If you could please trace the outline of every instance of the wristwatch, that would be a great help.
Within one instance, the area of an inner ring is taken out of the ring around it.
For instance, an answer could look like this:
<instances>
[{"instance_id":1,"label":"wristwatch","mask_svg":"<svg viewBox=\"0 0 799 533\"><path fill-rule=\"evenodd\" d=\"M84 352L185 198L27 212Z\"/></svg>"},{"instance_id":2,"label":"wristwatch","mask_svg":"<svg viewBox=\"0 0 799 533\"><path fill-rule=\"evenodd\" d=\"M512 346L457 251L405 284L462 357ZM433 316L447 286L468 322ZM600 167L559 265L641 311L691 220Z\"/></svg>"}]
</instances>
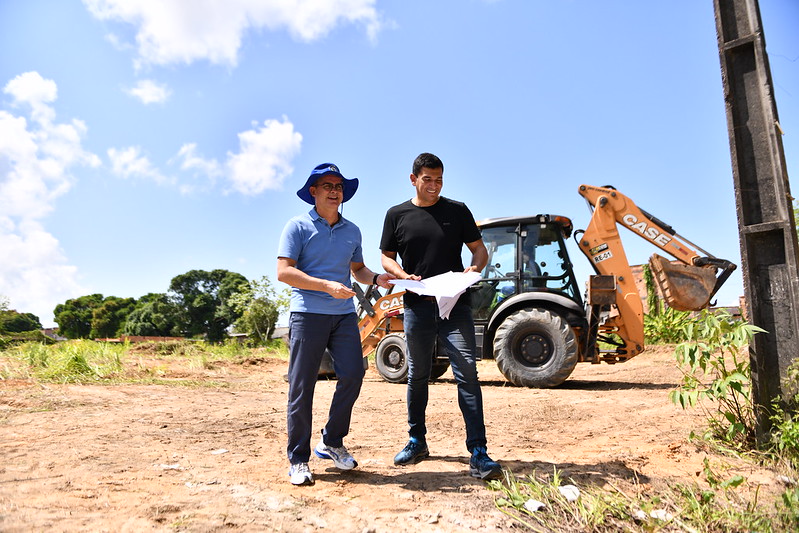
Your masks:
<instances>
[{"instance_id":1,"label":"wristwatch","mask_svg":"<svg viewBox=\"0 0 799 533\"><path fill-rule=\"evenodd\" d=\"M375 273L372 280L372 285L378 284L377 283L377 279L378 281L379 274Z\"/></svg>"}]
</instances>

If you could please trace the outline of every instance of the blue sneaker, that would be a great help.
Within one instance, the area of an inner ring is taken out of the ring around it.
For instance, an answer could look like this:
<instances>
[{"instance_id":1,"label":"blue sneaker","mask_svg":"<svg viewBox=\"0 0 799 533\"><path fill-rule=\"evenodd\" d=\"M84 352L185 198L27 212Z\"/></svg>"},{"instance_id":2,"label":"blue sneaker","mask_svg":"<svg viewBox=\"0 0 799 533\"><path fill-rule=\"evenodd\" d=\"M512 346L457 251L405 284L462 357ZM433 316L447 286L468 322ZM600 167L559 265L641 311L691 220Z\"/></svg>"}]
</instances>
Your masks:
<instances>
[{"instance_id":1,"label":"blue sneaker","mask_svg":"<svg viewBox=\"0 0 799 533\"><path fill-rule=\"evenodd\" d=\"M426 441L411 438L404 448L394 457L394 465L402 465L415 464L430 456Z\"/></svg>"},{"instance_id":2,"label":"blue sneaker","mask_svg":"<svg viewBox=\"0 0 799 533\"><path fill-rule=\"evenodd\" d=\"M320 458L332 460L336 468L343 470L350 470L357 467L358 463L347 450L343 445L340 447L334 447L326 445L322 440L317 445L314 450L315 455Z\"/></svg>"},{"instance_id":3,"label":"blue sneaker","mask_svg":"<svg viewBox=\"0 0 799 533\"><path fill-rule=\"evenodd\" d=\"M500 464L494 461L488 456L486 448L482 447L477 447L472 450L472 455L470 461L470 474L474 477L485 480L498 479L502 477L502 470Z\"/></svg>"}]
</instances>

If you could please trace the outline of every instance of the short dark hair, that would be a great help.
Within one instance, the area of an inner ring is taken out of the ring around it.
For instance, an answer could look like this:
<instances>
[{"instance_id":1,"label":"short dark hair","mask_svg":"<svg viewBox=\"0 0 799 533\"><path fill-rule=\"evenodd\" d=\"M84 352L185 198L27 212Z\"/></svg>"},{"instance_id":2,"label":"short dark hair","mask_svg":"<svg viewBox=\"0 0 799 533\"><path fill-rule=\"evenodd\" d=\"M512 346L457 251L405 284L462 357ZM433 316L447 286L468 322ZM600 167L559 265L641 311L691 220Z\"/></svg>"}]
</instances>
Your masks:
<instances>
[{"instance_id":1,"label":"short dark hair","mask_svg":"<svg viewBox=\"0 0 799 533\"><path fill-rule=\"evenodd\" d=\"M412 171L414 175L418 176L422 168L437 169L443 169L443 162L436 155L429 153L421 153L414 161Z\"/></svg>"}]
</instances>

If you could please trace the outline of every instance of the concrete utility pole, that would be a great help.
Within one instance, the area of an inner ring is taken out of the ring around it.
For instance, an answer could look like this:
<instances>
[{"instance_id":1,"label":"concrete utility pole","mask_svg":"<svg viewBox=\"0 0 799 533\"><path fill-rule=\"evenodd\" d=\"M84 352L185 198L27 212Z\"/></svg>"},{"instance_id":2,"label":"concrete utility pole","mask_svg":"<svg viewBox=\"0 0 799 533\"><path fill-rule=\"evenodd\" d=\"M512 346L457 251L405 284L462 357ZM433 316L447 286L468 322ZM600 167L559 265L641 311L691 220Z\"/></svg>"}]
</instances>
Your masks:
<instances>
[{"instance_id":1,"label":"concrete utility pole","mask_svg":"<svg viewBox=\"0 0 799 533\"><path fill-rule=\"evenodd\" d=\"M789 366L799 355L799 250L783 147L761 19L757 0L714 0L714 5L726 108L740 240L746 309L749 322L762 328L768 332L756 335L750 349L754 399L756 408L758 438L762 440L770 427L768 412L772 400L783 395L783 382Z\"/></svg>"}]
</instances>

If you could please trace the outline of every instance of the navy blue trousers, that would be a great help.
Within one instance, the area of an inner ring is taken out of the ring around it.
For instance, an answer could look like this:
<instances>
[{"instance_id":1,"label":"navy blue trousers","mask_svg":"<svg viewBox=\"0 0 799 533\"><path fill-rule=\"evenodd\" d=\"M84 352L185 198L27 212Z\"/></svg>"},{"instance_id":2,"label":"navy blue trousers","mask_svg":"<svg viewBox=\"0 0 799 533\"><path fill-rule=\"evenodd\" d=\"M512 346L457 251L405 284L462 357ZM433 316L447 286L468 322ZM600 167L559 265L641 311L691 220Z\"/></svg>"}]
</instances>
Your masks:
<instances>
[{"instance_id":1,"label":"navy blue trousers","mask_svg":"<svg viewBox=\"0 0 799 533\"><path fill-rule=\"evenodd\" d=\"M291 464L309 461L311 452L312 412L314 391L323 355L326 349L330 351L337 380L329 411L328 420L322 432L324 443L333 447L340 447L349 431L353 406L359 395L365 372L363 365L362 352L356 314L330 315L312 313L292 312L290 316L289 331L290 356L288 377L289 385L287 416L288 445L287 454Z\"/></svg>"},{"instance_id":2,"label":"navy blue trousers","mask_svg":"<svg viewBox=\"0 0 799 533\"><path fill-rule=\"evenodd\" d=\"M423 300L405 308L403 317L409 366L407 396L409 436L419 439L425 439L426 429L425 417L428 400L428 386L436 340L449 356L451 367L457 386L458 402L466 427L466 446L469 451L476 447L486 447L486 441L482 395L476 365L476 341L471 306L457 303L452 310L449 319L441 319L438 315L438 307L435 301Z\"/></svg>"}]
</instances>

